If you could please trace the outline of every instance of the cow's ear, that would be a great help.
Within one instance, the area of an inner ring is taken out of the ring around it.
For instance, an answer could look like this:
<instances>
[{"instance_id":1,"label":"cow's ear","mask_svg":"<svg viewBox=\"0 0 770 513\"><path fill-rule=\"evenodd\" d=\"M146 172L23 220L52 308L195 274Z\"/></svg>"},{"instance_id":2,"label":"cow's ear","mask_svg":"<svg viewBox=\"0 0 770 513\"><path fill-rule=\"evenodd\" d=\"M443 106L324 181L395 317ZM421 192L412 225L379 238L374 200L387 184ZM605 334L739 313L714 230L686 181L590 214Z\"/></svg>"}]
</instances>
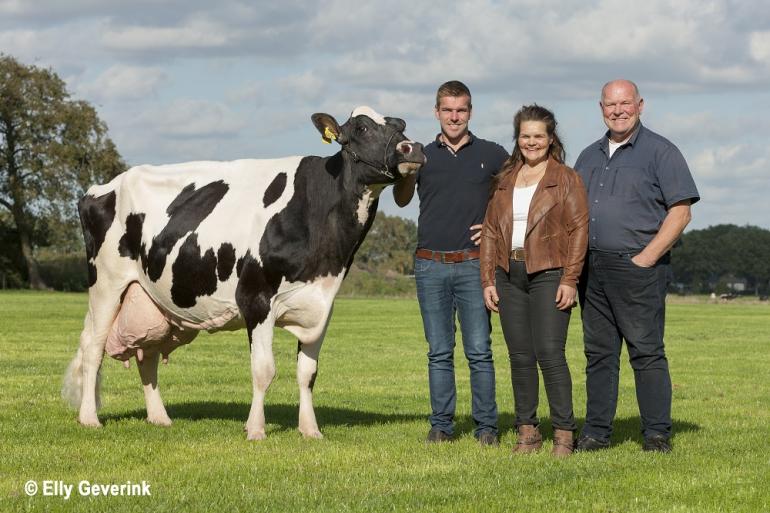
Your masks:
<instances>
[{"instance_id":1,"label":"cow's ear","mask_svg":"<svg viewBox=\"0 0 770 513\"><path fill-rule=\"evenodd\" d=\"M330 144L333 140L337 140L340 138L341 130L336 120L331 115L323 113L316 113L311 116L311 119L314 125L321 134L323 142Z\"/></svg>"},{"instance_id":2,"label":"cow's ear","mask_svg":"<svg viewBox=\"0 0 770 513\"><path fill-rule=\"evenodd\" d=\"M395 127L399 132L403 133L405 129L406 125L404 121L403 120L399 118L389 117L385 117L386 123L391 125Z\"/></svg>"}]
</instances>

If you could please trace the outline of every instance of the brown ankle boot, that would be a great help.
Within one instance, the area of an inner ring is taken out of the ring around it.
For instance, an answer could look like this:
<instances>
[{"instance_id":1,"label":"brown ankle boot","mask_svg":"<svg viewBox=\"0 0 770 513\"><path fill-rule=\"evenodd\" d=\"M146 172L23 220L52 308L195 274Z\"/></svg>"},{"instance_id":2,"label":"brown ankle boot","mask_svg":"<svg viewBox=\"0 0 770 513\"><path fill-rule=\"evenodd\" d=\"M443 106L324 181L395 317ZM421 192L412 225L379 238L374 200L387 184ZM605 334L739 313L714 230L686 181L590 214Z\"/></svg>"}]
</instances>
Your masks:
<instances>
[{"instance_id":1,"label":"brown ankle boot","mask_svg":"<svg viewBox=\"0 0 770 513\"><path fill-rule=\"evenodd\" d=\"M542 446L542 437L537 426L531 425L520 425L517 429L518 437L516 446L513 448L513 452L521 454L531 453L539 450Z\"/></svg>"},{"instance_id":2,"label":"brown ankle boot","mask_svg":"<svg viewBox=\"0 0 770 513\"><path fill-rule=\"evenodd\" d=\"M561 458L569 456L573 453L574 445L574 439L573 432L559 429L555 429L553 443L552 456Z\"/></svg>"}]
</instances>

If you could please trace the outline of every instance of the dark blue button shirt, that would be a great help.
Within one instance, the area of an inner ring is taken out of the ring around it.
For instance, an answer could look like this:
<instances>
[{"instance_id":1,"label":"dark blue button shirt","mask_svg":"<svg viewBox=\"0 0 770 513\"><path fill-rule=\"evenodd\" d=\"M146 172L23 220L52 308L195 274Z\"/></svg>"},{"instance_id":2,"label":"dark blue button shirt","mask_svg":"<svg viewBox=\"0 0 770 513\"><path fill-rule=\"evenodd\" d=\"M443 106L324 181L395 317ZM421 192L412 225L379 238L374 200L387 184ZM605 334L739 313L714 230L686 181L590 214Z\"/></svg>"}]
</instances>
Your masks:
<instances>
[{"instance_id":1,"label":"dark blue button shirt","mask_svg":"<svg viewBox=\"0 0 770 513\"><path fill-rule=\"evenodd\" d=\"M474 248L469 227L483 222L489 195L490 181L508 157L506 150L496 143L477 138L470 133L470 140L455 153L438 138L423 149L428 161L418 172L417 185L420 207L418 226L418 247L438 251L454 251Z\"/></svg>"},{"instance_id":2,"label":"dark blue button shirt","mask_svg":"<svg viewBox=\"0 0 770 513\"><path fill-rule=\"evenodd\" d=\"M638 252L648 245L657 233L670 207L676 203L688 199L693 203L699 200L699 194L684 157L674 144L641 125L628 142L616 149L611 159L609 155L609 131L603 138L587 147L579 156L574 167L582 178L588 192L589 210L589 249L625 252Z\"/></svg>"}]
</instances>

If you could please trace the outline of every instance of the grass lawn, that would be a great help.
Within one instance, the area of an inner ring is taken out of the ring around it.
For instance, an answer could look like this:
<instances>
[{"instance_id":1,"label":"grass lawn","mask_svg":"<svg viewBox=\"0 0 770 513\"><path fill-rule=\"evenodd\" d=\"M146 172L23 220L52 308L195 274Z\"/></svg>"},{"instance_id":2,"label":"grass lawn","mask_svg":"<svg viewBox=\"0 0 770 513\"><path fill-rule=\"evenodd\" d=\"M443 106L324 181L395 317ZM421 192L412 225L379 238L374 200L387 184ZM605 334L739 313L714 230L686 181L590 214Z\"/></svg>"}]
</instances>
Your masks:
<instances>
[{"instance_id":1,"label":"grass lawn","mask_svg":"<svg viewBox=\"0 0 770 513\"><path fill-rule=\"evenodd\" d=\"M119 362L107 358L102 369L102 429L84 429L59 398L61 377L76 348L86 306L85 294L0 292L0 511L234 511L629 512L768 512L770 503L770 304L671 304L668 309L667 346L674 387L674 453L667 455L642 453L632 371L624 360L614 440L611 449L556 461L550 457L550 424L543 422L548 442L541 454L513 457L512 396L503 339L496 318L494 338L502 447L481 449L473 439L467 365L458 348L458 442L426 446L428 403L426 352L417 302L405 299L339 299L322 353L315 389L316 412L325 440L303 440L296 429L295 341L280 329L274 345L278 373L267 397L268 440L247 443L243 429L252 397L246 333L205 334L172 354L170 365L160 367L161 392L174 425L165 429L145 423L144 400L135 364L127 372ZM579 317L573 317L567 352L573 376L575 410L581 425L585 414L584 368ZM97 484L149 483L151 497L82 497L76 488L82 480ZM61 481L75 487L70 498L25 494L25 482ZM542 392L541 415L548 413Z\"/></svg>"}]
</instances>

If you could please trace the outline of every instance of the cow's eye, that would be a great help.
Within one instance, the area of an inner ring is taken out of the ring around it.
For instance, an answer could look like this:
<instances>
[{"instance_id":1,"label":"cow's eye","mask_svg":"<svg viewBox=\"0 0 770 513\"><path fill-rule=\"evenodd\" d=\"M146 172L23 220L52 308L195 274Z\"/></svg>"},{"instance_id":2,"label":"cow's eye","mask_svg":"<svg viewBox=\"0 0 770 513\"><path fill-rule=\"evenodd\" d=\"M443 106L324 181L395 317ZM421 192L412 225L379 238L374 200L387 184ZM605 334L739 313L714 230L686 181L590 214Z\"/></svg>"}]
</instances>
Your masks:
<instances>
[{"instance_id":1,"label":"cow's eye","mask_svg":"<svg viewBox=\"0 0 770 513\"><path fill-rule=\"evenodd\" d=\"M368 128L364 125L360 125L357 127L357 131L362 134L367 132Z\"/></svg>"}]
</instances>

